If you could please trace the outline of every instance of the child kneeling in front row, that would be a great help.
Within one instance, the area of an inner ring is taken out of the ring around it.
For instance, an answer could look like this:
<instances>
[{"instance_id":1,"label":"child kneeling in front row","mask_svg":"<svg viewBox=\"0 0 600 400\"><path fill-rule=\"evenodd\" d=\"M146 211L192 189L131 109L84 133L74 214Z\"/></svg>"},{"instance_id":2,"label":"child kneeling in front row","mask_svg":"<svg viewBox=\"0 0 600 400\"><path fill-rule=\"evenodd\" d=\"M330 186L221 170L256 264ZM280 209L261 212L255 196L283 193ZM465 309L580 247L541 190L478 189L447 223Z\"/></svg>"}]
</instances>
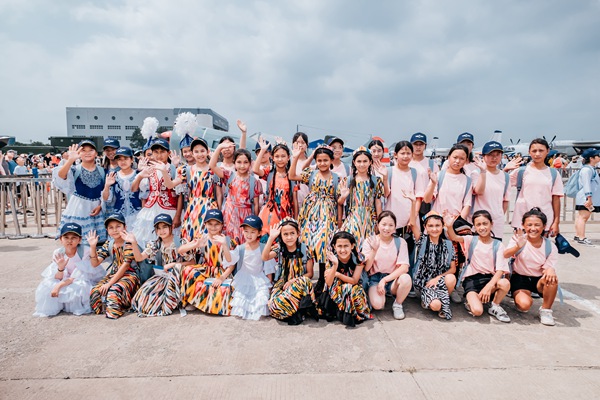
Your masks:
<instances>
[{"instance_id":1,"label":"child kneeling in front row","mask_svg":"<svg viewBox=\"0 0 600 400\"><path fill-rule=\"evenodd\" d=\"M540 323L550 326L556 325L551 308L558 290L558 281L555 268L558 257L558 251L555 245L543 235L547 220L546 216L539 208L535 207L523 215L522 219L523 229L519 229L512 237L504 254L505 258L514 257L513 272L511 278L511 288L514 301L518 311L527 313L533 304L532 293L537 293L544 299L539 311Z\"/></svg>"}]
</instances>

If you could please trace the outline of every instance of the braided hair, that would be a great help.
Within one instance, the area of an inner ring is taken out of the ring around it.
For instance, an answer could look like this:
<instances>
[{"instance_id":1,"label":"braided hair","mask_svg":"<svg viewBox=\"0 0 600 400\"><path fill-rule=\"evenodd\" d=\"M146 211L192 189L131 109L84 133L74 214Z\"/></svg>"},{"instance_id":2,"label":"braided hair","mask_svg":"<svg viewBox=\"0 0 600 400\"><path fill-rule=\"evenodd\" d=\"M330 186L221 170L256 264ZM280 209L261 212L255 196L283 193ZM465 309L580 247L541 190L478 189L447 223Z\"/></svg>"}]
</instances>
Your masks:
<instances>
[{"instance_id":1,"label":"braided hair","mask_svg":"<svg viewBox=\"0 0 600 400\"><path fill-rule=\"evenodd\" d=\"M358 156L362 155L366 155L369 159L371 163L367 171L368 176L368 180L371 190L375 190L375 185L372 178L373 174L373 160L372 156L370 152L365 150L358 150L353 155L352 164L351 168L352 176L350 180L349 189L350 193L348 196L349 199L348 204L348 208L352 208L350 206L353 196L353 192L356 186L356 178L357 170L355 165L355 161Z\"/></svg>"},{"instance_id":2,"label":"braided hair","mask_svg":"<svg viewBox=\"0 0 600 400\"><path fill-rule=\"evenodd\" d=\"M271 186L272 187L268 188L269 192L269 197L266 202L269 204L269 210L272 211L275 206L275 197L276 175L277 172L275 163L274 158L275 153L279 150L283 150L287 153L288 157L288 161L285 167L287 173L289 171L291 164L289 157L291 153L289 147L284 143L277 143L273 148L271 154L272 154L271 163L270 174L273 173L273 178L271 182ZM289 178L289 175L286 174L286 179L288 180L289 194L288 192L290 201L292 201L293 197L293 192L292 183Z\"/></svg>"}]
</instances>

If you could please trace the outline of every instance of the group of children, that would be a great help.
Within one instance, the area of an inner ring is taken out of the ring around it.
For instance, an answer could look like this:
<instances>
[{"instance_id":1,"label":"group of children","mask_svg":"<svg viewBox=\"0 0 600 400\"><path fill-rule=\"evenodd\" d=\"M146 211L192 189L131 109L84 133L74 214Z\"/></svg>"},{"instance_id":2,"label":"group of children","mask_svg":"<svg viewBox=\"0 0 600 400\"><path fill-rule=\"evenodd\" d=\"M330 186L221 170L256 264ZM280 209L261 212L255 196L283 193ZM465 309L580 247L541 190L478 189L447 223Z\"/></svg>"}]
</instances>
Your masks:
<instances>
[{"instance_id":1,"label":"group of children","mask_svg":"<svg viewBox=\"0 0 600 400\"><path fill-rule=\"evenodd\" d=\"M532 307L532 293L544 297L539 313L542 324L554 325L551 307L558 289L556 274L557 249L545 235L559 233L559 214L556 205L562 194L562 183L542 162L550 146L542 139L533 140L529 151L533 161L524 167L515 159L506 168L511 174L498 169L503 153L501 144L489 141L483 148L483 159L473 159L473 135L461 133L441 170L422 156L428 139L421 132L395 145L395 165L386 167L382 161L384 145L378 139L353 151L351 166L342 163L344 140L335 138L308 155L306 134L296 133L291 150L285 142L270 144L260 138L255 162L247 149L236 149L232 138L224 137L213 153L204 140L186 135L180 144L184 161L169 152L169 143L160 137L148 142L148 151L133 171L133 153L126 147L118 147L102 168L95 165L96 148L90 140L70 147L68 161L55 173L55 184L70 195L60 226L61 247L55 254L36 293L36 315L54 315L62 310L79 314L94 312L115 319L130 310L141 316L158 316L191 309L255 320L268 315L293 325L309 318L336 320L350 326L372 318L371 311L384 308L387 296L393 297L393 318L404 319L403 303L409 295L420 296L421 305L447 320L452 318L451 301L456 295L474 317L487 311L501 322L511 322L501 303L510 292L519 311L526 312ZM503 223L510 186L517 186L517 200L513 220L514 234L506 248L502 243ZM318 280L312 277L318 268Z\"/></svg>"}]
</instances>

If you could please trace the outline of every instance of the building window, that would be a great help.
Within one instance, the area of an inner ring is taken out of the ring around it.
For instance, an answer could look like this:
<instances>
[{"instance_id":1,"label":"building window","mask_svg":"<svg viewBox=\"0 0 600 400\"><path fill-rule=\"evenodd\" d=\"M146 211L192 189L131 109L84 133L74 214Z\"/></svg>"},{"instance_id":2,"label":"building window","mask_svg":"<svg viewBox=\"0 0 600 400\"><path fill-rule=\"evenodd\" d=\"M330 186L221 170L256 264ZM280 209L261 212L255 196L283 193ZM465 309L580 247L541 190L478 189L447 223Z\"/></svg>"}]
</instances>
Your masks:
<instances>
[{"instance_id":1,"label":"building window","mask_svg":"<svg viewBox=\"0 0 600 400\"><path fill-rule=\"evenodd\" d=\"M114 120L117 118L114 116L112 116L111 119Z\"/></svg>"},{"instance_id":2,"label":"building window","mask_svg":"<svg viewBox=\"0 0 600 400\"><path fill-rule=\"evenodd\" d=\"M129 118L132 122L133 118L131 115Z\"/></svg>"},{"instance_id":3,"label":"building window","mask_svg":"<svg viewBox=\"0 0 600 400\"><path fill-rule=\"evenodd\" d=\"M72 129L85 129L85 125L72 125Z\"/></svg>"},{"instance_id":4,"label":"building window","mask_svg":"<svg viewBox=\"0 0 600 400\"><path fill-rule=\"evenodd\" d=\"M90 129L103 129L103 125L90 125Z\"/></svg>"},{"instance_id":5,"label":"building window","mask_svg":"<svg viewBox=\"0 0 600 400\"><path fill-rule=\"evenodd\" d=\"M168 117L163 118L166 120L164 121L168 121L169 120Z\"/></svg>"},{"instance_id":6,"label":"building window","mask_svg":"<svg viewBox=\"0 0 600 400\"><path fill-rule=\"evenodd\" d=\"M125 129L128 130L134 130L138 128L137 126L125 126Z\"/></svg>"},{"instance_id":7,"label":"building window","mask_svg":"<svg viewBox=\"0 0 600 400\"><path fill-rule=\"evenodd\" d=\"M80 117L79 114L78 116L77 114L76 119L78 119L79 121Z\"/></svg>"},{"instance_id":8,"label":"building window","mask_svg":"<svg viewBox=\"0 0 600 400\"><path fill-rule=\"evenodd\" d=\"M110 130L120 130L121 128L121 126L119 125L109 125L106 127Z\"/></svg>"},{"instance_id":9,"label":"building window","mask_svg":"<svg viewBox=\"0 0 600 400\"><path fill-rule=\"evenodd\" d=\"M133 140L133 136L126 136L126 140Z\"/></svg>"},{"instance_id":10,"label":"building window","mask_svg":"<svg viewBox=\"0 0 600 400\"><path fill-rule=\"evenodd\" d=\"M94 116L94 120L98 120L98 117L96 116Z\"/></svg>"},{"instance_id":11,"label":"building window","mask_svg":"<svg viewBox=\"0 0 600 400\"><path fill-rule=\"evenodd\" d=\"M119 140L123 139L120 137L122 136L108 136L108 138Z\"/></svg>"}]
</instances>

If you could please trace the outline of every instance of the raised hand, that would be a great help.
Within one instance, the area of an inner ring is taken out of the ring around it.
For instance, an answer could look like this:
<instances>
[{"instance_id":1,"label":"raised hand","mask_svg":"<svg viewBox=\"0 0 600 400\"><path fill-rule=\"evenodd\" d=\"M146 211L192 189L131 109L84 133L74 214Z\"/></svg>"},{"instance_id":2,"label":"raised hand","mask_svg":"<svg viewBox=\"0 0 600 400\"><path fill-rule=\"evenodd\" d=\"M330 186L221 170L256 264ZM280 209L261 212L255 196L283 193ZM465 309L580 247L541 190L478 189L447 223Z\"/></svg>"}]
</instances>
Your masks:
<instances>
[{"instance_id":1,"label":"raised hand","mask_svg":"<svg viewBox=\"0 0 600 400\"><path fill-rule=\"evenodd\" d=\"M138 162L138 170L141 171L147 167L149 162L149 159L146 157L140 157L139 161Z\"/></svg>"},{"instance_id":2,"label":"raised hand","mask_svg":"<svg viewBox=\"0 0 600 400\"><path fill-rule=\"evenodd\" d=\"M520 248L524 247L527 242L527 236L525 232L521 229L519 227L513 236L513 240L515 241L519 248Z\"/></svg>"},{"instance_id":3,"label":"raised hand","mask_svg":"<svg viewBox=\"0 0 600 400\"><path fill-rule=\"evenodd\" d=\"M294 158L298 158L303 152L300 148L297 147L293 149L292 153L292 157Z\"/></svg>"},{"instance_id":4,"label":"raised hand","mask_svg":"<svg viewBox=\"0 0 600 400\"><path fill-rule=\"evenodd\" d=\"M139 173L139 175L143 178L147 178L151 176L153 172L154 171L152 167L148 165L149 166L144 167Z\"/></svg>"},{"instance_id":5,"label":"raised hand","mask_svg":"<svg viewBox=\"0 0 600 400\"><path fill-rule=\"evenodd\" d=\"M149 164L154 170L165 172L168 172L168 164L157 161L150 161Z\"/></svg>"},{"instance_id":6,"label":"raised hand","mask_svg":"<svg viewBox=\"0 0 600 400\"><path fill-rule=\"evenodd\" d=\"M170 155L171 163L172 165L177 166L180 164L181 160L180 156L175 152L174 151L170 151Z\"/></svg>"},{"instance_id":7,"label":"raised hand","mask_svg":"<svg viewBox=\"0 0 600 400\"><path fill-rule=\"evenodd\" d=\"M327 258L330 262L332 265L337 266L339 262L338 258L337 257L332 251L328 249L327 252Z\"/></svg>"},{"instance_id":8,"label":"raised hand","mask_svg":"<svg viewBox=\"0 0 600 400\"><path fill-rule=\"evenodd\" d=\"M438 180L438 174L434 172L430 169L428 167L428 174L429 178L432 183L437 184Z\"/></svg>"},{"instance_id":9,"label":"raised hand","mask_svg":"<svg viewBox=\"0 0 600 400\"><path fill-rule=\"evenodd\" d=\"M68 154L68 159L71 159L76 160L80 158L80 148L78 144L74 144L70 146L69 145Z\"/></svg>"},{"instance_id":10,"label":"raised hand","mask_svg":"<svg viewBox=\"0 0 600 400\"><path fill-rule=\"evenodd\" d=\"M348 187L344 186L340 189L340 195L342 199L346 199L349 195L350 193L350 189Z\"/></svg>"},{"instance_id":11,"label":"raised hand","mask_svg":"<svg viewBox=\"0 0 600 400\"><path fill-rule=\"evenodd\" d=\"M269 232L269 237L273 239L277 238L279 235L281 230L277 223L276 225L271 226Z\"/></svg>"},{"instance_id":12,"label":"raised hand","mask_svg":"<svg viewBox=\"0 0 600 400\"><path fill-rule=\"evenodd\" d=\"M247 131L247 127L246 123L238 119L237 121L237 125L241 132L246 133Z\"/></svg>"},{"instance_id":13,"label":"raised hand","mask_svg":"<svg viewBox=\"0 0 600 400\"><path fill-rule=\"evenodd\" d=\"M193 241L194 247L197 248L205 248L208 242L208 238L205 234L201 234L200 236L195 238Z\"/></svg>"},{"instance_id":14,"label":"raised hand","mask_svg":"<svg viewBox=\"0 0 600 400\"><path fill-rule=\"evenodd\" d=\"M95 230L90 230L86 236L86 239L90 247L93 247L97 246L99 238Z\"/></svg>"},{"instance_id":15,"label":"raised hand","mask_svg":"<svg viewBox=\"0 0 600 400\"><path fill-rule=\"evenodd\" d=\"M480 170L481 171L486 171L487 169L487 165L481 157L475 157L474 159L474 163Z\"/></svg>"},{"instance_id":16,"label":"raised hand","mask_svg":"<svg viewBox=\"0 0 600 400\"><path fill-rule=\"evenodd\" d=\"M259 136L258 141L258 142L260 146L261 150L267 150L269 146L269 142L265 140L266 139L262 136Z\"/></svg>"},{"instance_id":17,"label":"raised hand","mask_svg":"<svg viewBox=\"0 0 600 400\"><path fill-rule=\"evenodd\" d=\"M523 162L524 161L522 157L521 156L517 156L507 163L507 164L504 169L507 171L513 170L519 167Z\"/></svg>"},{"instance_id":18,"label":"raised hand","mask_svg":"<svg viewBox=\"0 0 600 400\"><path fill-rule=\"evenodd\" d=\"M69 258L63 253L58 253L53 257L53 261L57 264L59 270L64 270L66 266L68 263Z\"/></svg>"},{"instance_id":19,"label":"raised hand","mask_svg":"<svg viewBox=\"0 0 600 400\"><path fill-rule=\"evenodd\" d=\"M448 226L452 226L454 222L458 217L457 215L450 214L448 210L446 210L446 209L442 211L442 215L444 222L445 225Z\"/></svg>"},{"instance_id":20,"label":"raised hand","mask_svg":"<svg viewBox=\"0 0 600 400\"><path fill-rule=\"evenodd\" d=\"M116 180L116 171L113 171L108 174L106 178L106 184L107 186L111 186L115 184Z\"/></svg>"},{"instance_id":21,"label":"raised hand","mask_svg":"<svg viewBox=\"0 0 600 400\"><path fill-rule=\"evenodd\" d=\"M137 243L137 241L135 235L134 236L133 232L121 231L121 233L120 234L122 239L126 242L132 243L133 244Z\"/></svg>"}]
</instances>

